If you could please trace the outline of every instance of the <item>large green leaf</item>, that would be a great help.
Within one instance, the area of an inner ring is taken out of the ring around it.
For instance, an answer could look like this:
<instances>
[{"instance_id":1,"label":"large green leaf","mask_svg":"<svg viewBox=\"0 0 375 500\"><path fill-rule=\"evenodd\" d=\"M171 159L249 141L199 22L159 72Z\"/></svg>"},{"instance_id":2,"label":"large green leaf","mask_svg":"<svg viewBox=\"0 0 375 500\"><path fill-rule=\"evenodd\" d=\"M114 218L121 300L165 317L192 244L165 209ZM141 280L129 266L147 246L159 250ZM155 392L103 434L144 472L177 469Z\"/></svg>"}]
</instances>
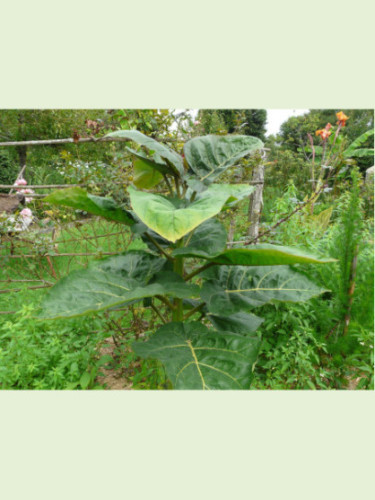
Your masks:
<instances>
[{"instance_id":1,"label":"large green leaf","mask_svg":"<svg viewBox=\"0 0 375 500\"><path fill-rule=\"evenodd\" d=\"M139 160L134 161L133 168L134 172L133 181L134 185L139 188L149 189L157 185L163 178L162 174L157 170L156 170L143 160L137 159Z\"/></svg>"},{"instance_id":2,"label":"large green leaf","mask_svg":"<svg viewBox=\"0 0 375 500\"><path fill-rule=\"evenodd\" d=\"M249 187L245 185L241 186L235 186L235 190L225 189L225 184L222 190L217 189L215 186L211 186L203 193L199 199L190 204L185 200L173 199L169 199L161 195L136 190L132 187L128 187L131 203L134 211L141 221L158 234L169 241L175 242L197 227L202 223L219 213L228 200L234 200Z\"/></svg>"},{"instance_id":3,"label":"large green leaf","mask_svg":"<svg viewBox=\"0 0 375 500\"><path fill-rule=\"evenodd\" d=\"M262 244L256 245L246 248L236 248L225 250L219 253L213 253L209 254L205 251L200 250L199 241L192 239L191 243L186 247L174 251L173 255L180 255L193 258L204 258L216 264L229 265L252 266L259 266L282 265L312 263L325 263L334 262L335 259L318 257L294 248L267 244Z\"/></svg>"},{"instance_id":4,"label":"large green leaf","mask_svg":"<svg viewBox=\"0 0 375 500\"><path fill-rule=\"evenodd\" d=\"M77 209L115 221L128 225L133 225L134 221L129 212L117 206L115 202L110 198L106 198L88 194L85 190L79 187L74 187L55 191L43 199L43 201L60 206L65 206Z\"/></svg>"},{"instance_id":5,"label":"large green leaf","mask_svg":"<svg viewBox=\"0 0 375 500\"><path fill-rule=\"evenodd\" d=\"M302 274L297 272L286 266L245 267L241 266L216 266L205 271L202 275L209 280L204 283L201 292L201 296L206 302L208 310L214 314L227 315L261 306L266 303L272 301L298 302L307 300L326 291L319 287Z\"/></svg>"},{"instance_id":6,"label":"large green leaf","mask_svg":"<svg viewBox=\"0 0 375 500\"><path fill-rule=\"evenodd\" d=\"M350 157L359 157L357 158L366 157L373 157L374 155L374 148L359 148L361 149L357 149L350 154Z\"/></svg>"},{"instance_id":7,"label":"large green leaf","mask_svg":"<svg viewBox=\"0 0 375 500\"><path fill-rule=\"evenodd\" d=\"M264 146L261 140L252 136L233 135L221 136L209 135L192 139L185 144L184 149L185 157L191 169L197 176L200 181L206 184L213 182L219 176L228 168L234 165L239 159L260 149Z\"/></svg>"},{"instance_id":8,"label":"large green leaf","mask_svg":"<svg viewBox=\"0 0 375 500\"><path fill-rule=\"evenodd\" d=\"M127 252L119 255L109 257L98 261L94 261L91 265L92 267L99 268L104 271L114 273L124 277L132 278L143 284L145 284L157 273L164 267L166 261L164 259L149 253L143 250L131 250Z\"/></svg>"},{"instance_id":9,"label":"large green leaf","mask_svg":"<svg viewBox=\"0 0 375 500\"><path fill-rule=\"evenodd\" d=\"M223 224L219 221L215 219L209 219L196 228L190 239L188 238L188 245L182 248L176 249L171 254L175 256L182 256L189 255L189 252L199 252L198 257L208 258L219 253L225 249L227 237L227 233Z\"/></svg>"},{"instance_id":10,"label":"large green leaf","mask_svg":"<svg viewBox=\"0 0 375 500\"><path fill-rule=\"evenodd\" d=\"M244 335L251 333L257 330L257 329L264 320L264 319L249 313L244 312L240 312L236 313L229 316L223 316L215 315L211 313L208 314L207 317L213 325L218 331L225 331L239 334Z\"/></svg>"},{"instance_id":11,"label":"large green leaf","mask_svg":"<svg viewBox=\"0 0 375 500\"><path fill-rule=\"evenodd\" d=\"M137 354L144 358L151 358L160 360L165 366L167 374L175 389L209 390L220 389L248 389L251 382L254 365L259 351L260 339L256 337L251 338L241 335L225 332L216 332L197 322L185 323L178 323L165 324L147 342L135 342L132 347Z\"/></svg>"},{"instance_id":12,"label":"large green leaf","mask_svg":"<svg viewBox=\"0 0 375 500\"><path fill-rule=\"evenodd\" d=\"M168 294L176 297L185 299L189 299L194 296L196 297L199 296L200 290L197 285L191 285L186 283L183 278L174 272L166 270L164 270L155 274L151 280L150 284L156 283L161 286L162 286L164 290L164 294Z\"/></svg>"},{"instance_id":13,"label":"large green leaf","mask_svg":"<svg viewBox=\"0 0 375 500\"><path fill-rule=\"evenodd\" d=\"M370 137L374 135L374 129L370 129L355 139L343 153L344 158L349 158L355 156L361 156L361 154L358 154L358 151L364 151L371 152L372 156L374 153L374 149L359 149ZM362 156L366 156L365 154Z\"/></svg>"},{"instance_id":14,"label":"large green leaf","mask_svg":"<svg viewBox=\"0 0 375 500\"><path fill-rule=\"evenodd\" d=\"M71 317L103 310L122 304L157 295L167 295L180 298L188 298L198 295L199 288L185 283L180 276L174 273L164 273L163 282L155 283L147 283L153 272L161 269L161 259L149 254L149 260L139 251L135 251L128 259L126 255L121 255L94 263L87 269L74 271L65 277L49 290L42 304L42 309L39 316L43 318L53 319L63 317ZM139 265L138 269L133 267Z\"/></svg>"},{"instance_id":15,"label":"large green leaf","mask_svg":"<svg viewBox=\"0 0 375 500\"><path fill-rule=\"evenodd\" d=\"M146 136L140 132L135 130L121 130L106 135L105 138L111 138L115 140L132 141L147 149L156 153L167 162L175 174L181 177L184 175L184 168L183 161L180 155L166 146L151 138Z\"/></svg>"}]
</instances>

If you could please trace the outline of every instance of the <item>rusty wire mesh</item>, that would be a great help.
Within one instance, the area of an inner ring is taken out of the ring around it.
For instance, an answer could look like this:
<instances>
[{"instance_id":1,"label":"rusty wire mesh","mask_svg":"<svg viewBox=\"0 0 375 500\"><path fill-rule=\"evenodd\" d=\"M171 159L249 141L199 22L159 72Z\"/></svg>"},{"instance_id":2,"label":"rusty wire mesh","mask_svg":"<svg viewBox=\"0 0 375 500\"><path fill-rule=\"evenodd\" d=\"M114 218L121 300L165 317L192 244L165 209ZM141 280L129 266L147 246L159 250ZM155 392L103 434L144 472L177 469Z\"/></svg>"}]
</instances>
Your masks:
<instances>
[{"instance_id":1,"label":"rusty wire mesh","mask_svg":"<svg viewBox=\"0 0 375 500\"><path fill-rule=\"evenodd\" d=\"M2 309L1 299L5 294L9 294L24 290L36 290L49 287L74 269L87 267L90 260L117 254L128 249L134 239L128 228L120 224L93 217L64 224L57 221L50 221L49 226L43 229L32 226L30 230L14 235L0 235L0 313L4 314L14 312Z\"/></svg>"}]
</instances>

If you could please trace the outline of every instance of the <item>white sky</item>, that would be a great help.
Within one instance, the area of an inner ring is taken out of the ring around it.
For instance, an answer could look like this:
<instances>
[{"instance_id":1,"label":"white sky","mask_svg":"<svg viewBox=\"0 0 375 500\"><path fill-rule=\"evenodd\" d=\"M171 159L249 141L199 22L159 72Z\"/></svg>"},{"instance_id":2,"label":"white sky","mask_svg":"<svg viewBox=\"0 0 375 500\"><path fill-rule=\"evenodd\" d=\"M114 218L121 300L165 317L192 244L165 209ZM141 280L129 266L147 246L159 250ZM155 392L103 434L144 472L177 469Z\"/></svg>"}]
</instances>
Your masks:
<instances>
[{"instance_id":1,"label":"white sky","mask_svg":"<svg viewBox=\"0 0 375 500\"><path fill-rule=\"evenodd\" d=\"M276 135L279 131L281 126L289 117L301 115L308 112L308 109L268 109L267 112L267 124L266 126L267 130L266 135L268 136L272 134Z\"/></svg>"},{"instance_id":2,"label":"white sky","mask_svg":"<svg viewBox=\"0 0 375 500\"><path fill-rule=\"evenodd\" d=\"M289 117L293 116L297 116L308 112L308 109L268 109L267 112L267 121L266 130L267 128L266 137L272 134L276 135L279 131L280 127ZM197 114L198 110L193 110L192 108L191 112L194 119ZM185 111L182 109L177 109L176 112Z\"/></svg>"}]
</instances>

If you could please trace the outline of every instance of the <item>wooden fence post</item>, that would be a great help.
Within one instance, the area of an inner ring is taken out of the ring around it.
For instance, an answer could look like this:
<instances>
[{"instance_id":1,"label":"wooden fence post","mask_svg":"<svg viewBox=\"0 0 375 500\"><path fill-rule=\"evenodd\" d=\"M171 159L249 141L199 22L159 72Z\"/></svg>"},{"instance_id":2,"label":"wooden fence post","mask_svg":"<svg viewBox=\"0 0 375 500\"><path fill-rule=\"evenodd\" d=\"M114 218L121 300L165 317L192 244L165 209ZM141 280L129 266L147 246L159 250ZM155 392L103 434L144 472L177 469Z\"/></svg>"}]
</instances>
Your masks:
<instances>
[{"instance_id":1,"label":"wooden fence post","mask_svg":"<svg viewBox=\"0 0 375 500\"><path fill-rule=\"evenodd\" d=\"M264 167L266 152L263 150L261 159L256 167L254 168L252 180L255 186L255 190L250 197L248 217L249 225L248 229L247 234L252 240L257 240L259 233L259 226L260 218L263 206L263 198L264 176Z\"/></svg>"}]
</instances>

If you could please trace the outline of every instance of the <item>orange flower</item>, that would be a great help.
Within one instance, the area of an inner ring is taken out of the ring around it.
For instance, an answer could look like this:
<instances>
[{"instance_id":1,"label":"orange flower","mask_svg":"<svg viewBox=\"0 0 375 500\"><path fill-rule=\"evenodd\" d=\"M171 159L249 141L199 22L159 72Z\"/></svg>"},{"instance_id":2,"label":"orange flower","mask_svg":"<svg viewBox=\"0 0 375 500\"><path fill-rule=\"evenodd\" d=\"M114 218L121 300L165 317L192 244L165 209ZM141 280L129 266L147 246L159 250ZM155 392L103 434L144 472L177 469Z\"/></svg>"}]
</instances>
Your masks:
<instances>
[{"instance_id":1,"label":"orange flower","mask_svg":"<svg viewBox=\"0 0 375 500\"><path fill-rule=\"evenodd\" d=\"M329 131L329 128L331 128L331 125L329 124L328 123L324 129L317 130L315 133L316 133L316 136L320 136L321 137L323 141L327 139L331 134L331 131ZM330 127L327 126L330 125Z\"/></svg>"},{"instance_id":2,"label":"orange flower","mask_svg":"<svg viewBox=\"0 0 375 500\"><path fill-rule=\"evenodd\" d=\"M345 127L346 123L346 122L349 118L349 117L345 115L341 110L340 112L336 113L338 120L337 124L343 126L341 127Z\"/></svg>"}]
</instances>

